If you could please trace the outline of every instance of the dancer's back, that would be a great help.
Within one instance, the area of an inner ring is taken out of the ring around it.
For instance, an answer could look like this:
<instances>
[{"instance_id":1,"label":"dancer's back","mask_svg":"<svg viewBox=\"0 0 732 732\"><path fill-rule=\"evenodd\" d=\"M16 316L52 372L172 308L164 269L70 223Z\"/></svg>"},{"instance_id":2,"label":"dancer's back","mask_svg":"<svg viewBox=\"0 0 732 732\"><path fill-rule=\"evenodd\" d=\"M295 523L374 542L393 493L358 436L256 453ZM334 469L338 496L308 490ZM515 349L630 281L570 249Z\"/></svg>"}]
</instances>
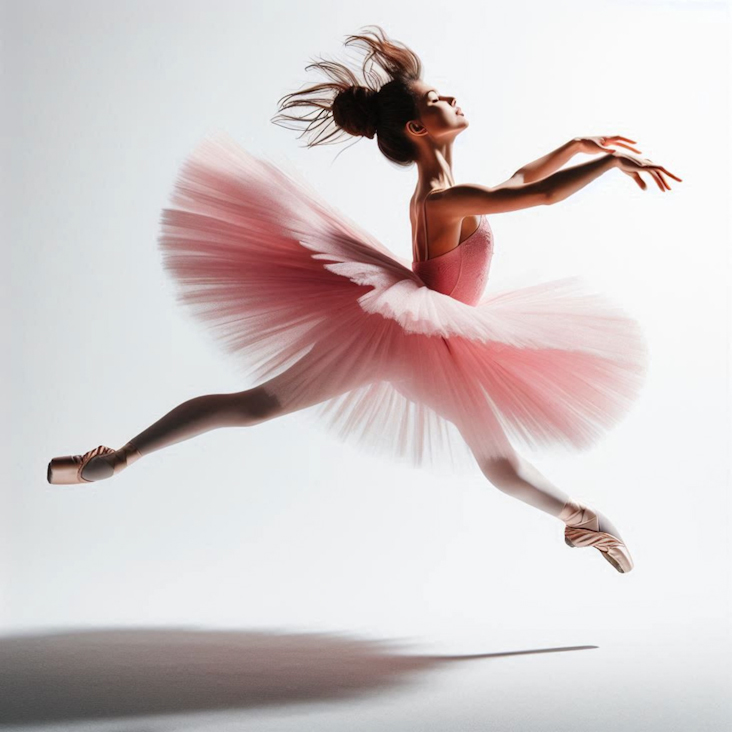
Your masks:
<instances>
[{"instance_id":1,"label":"dancer's back","mask_svg":"<svg viewBox=\"0 0 732 732\"><path fill-rule=\"evenodd\" d=\"M493 251L493 237L490 225L485 216L480 216L477 229L454 247L439 254L433 254L430 249L430 241L425 204L420 205L425 259L413 259L412 269L428 287L471 305L477 304L482 296L488 277Z\"/></svg>"}]
</instances>

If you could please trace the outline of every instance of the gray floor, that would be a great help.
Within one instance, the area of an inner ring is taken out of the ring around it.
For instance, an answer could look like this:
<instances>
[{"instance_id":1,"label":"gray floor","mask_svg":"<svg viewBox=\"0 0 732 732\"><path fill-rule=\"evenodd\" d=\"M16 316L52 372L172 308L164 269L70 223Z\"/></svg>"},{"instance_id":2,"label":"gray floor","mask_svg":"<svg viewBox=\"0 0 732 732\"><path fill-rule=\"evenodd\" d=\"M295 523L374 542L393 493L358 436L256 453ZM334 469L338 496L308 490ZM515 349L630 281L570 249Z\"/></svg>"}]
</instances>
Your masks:
<instances>
[{"instance_id":1,"label":"gray floor","mask_svg":"<svg viewBox=\"0 0 732 732\"><path fill-rule=\"evenodd\" d=\"M464 638L458 652L365 638L343 632L227 631L185 628L126 628L52 632L5 636L0 643L2 662L0 693L4 730L149 732L167 730L344 730L626 730L726 730L730 728L730 643L726 629L705 624L694 627L665 627L651 637L629 634L599 643L535 643L519 643L515 634L506 642L474 643L471 652ZM578 633L565 633L573 641Z\"/></svg>"}]
</instances>

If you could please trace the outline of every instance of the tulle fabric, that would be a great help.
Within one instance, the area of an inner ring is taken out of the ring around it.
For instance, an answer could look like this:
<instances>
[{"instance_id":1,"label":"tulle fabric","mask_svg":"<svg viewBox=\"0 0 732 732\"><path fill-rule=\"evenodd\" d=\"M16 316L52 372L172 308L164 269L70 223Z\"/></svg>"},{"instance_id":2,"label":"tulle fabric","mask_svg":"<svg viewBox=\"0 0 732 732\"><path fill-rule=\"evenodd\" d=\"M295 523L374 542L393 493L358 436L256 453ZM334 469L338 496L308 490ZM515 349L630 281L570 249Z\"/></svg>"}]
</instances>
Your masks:
<instances>
[{"instance_id":1,"label":"tulle fabric","mask_svg":"<svg viewBox=\"0 0 732 732\"><path fill-rule=\"evenodd\" d=\"M476 458L501 457L516 447L586 449L626 416L644 383L647 365L647 347L638 323L576 276L498 292L489 291L475 304L469 304L427 287L410 265L322 199L307 183L248 153L224 131L215 131L202 140L181 166L168 207L162 211L159 241L164 267L175 284L177 301L212 335L251 386L265 381L286 411L304 409L342 441L416 465L449 465L452 470L473 469Z\"/></svg>"}]
</instances>

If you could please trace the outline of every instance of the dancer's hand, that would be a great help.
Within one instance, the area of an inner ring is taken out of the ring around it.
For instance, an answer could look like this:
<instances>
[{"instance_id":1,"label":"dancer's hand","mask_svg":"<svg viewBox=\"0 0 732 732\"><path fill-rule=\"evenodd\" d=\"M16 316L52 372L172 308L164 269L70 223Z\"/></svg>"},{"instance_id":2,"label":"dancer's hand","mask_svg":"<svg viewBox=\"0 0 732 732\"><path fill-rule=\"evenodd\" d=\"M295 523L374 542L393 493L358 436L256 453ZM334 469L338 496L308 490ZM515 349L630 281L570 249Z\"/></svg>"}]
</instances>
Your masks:
<instances>
[{"instance_id":1,"label":"dancer's hand","mask_svg":"<svg viewBox=\"0 0 732 732\"><path fill-rule=\"evenodd\" d=\"M629 139L618 135L613 136L601 136L575 137L578 152L593 154L601 152L615 152L614 148L606 146L610 145L624 147L635 152L640 153L641 151L629 145L624 144L624 142L635 144L635 141Z\"/></svg>"},{"instance_id":2,"label":"dancer's hand","mask_svg":"<svg viewBox=\"0 0 732 732\"><path fill-rule=\"evenodd\" d=\"M639 171L643 171L649 173L656 180L657 184L662 191L671 190L670 186L663 176L664 173L681 183L682 179L671 173L662 166L658 165L647 159L640 159L626 153L615 151L610 154L615 158L616 166L625 173L632 177L641 188L646 191L647 186L645 182L640 176Z\"/></svg>"}]
</instances>

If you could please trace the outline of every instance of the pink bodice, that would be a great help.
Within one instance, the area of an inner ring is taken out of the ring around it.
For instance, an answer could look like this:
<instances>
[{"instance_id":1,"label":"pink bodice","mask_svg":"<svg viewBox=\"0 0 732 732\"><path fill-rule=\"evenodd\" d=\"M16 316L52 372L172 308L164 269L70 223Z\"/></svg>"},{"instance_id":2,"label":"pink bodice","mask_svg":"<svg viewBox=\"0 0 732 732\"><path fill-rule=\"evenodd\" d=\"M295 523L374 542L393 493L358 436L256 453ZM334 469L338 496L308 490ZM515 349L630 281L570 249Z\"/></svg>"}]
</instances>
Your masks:
<instances>
[{"instance_id":1,"label":"pink bodice","mask_svg":"<svg viewBox=\"0 0 732 732\"><path fill-rule=\"evenodd\" d=\"M455 248L441 255L425 260L412 262L412 269L429 288L436 290L468 304L475 305L479 302L487 281L493 252L493 234L487 218L482 215L477 230Z\"/></svg>"}]
</instances>

